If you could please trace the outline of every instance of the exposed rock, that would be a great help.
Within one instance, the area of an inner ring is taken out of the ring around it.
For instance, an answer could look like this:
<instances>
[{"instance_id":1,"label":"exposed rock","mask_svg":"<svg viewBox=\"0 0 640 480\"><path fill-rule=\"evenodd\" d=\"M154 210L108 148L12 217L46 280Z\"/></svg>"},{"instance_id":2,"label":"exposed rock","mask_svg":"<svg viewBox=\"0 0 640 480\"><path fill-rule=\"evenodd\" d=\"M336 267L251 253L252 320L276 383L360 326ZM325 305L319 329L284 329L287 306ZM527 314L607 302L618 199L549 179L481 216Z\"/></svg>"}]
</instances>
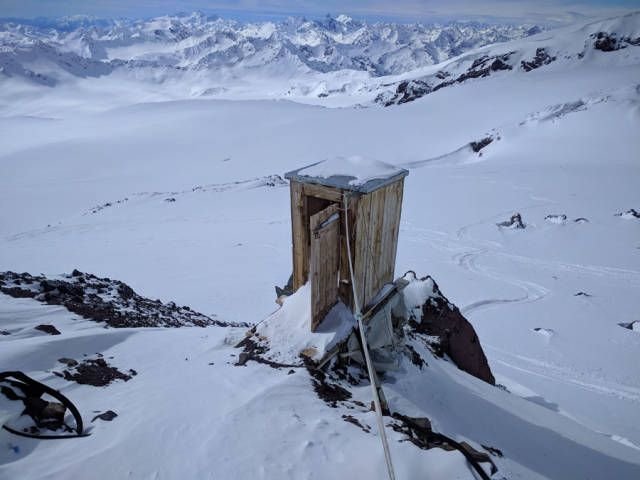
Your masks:
<instances>
[{"instance_id":1,"label":"exposed rock","mask_svg":"<svg viewBox=\"0 0 640 480\"><path fill-rule=\"evenodd\" d=\"M317 369L314 363L306 357L302 357L306 367L312 379L313 386L316 394L330 406L337 409L338 402L343 402L349 400L352 396L351 392L336 383L330 381L324 371Z\"/></svg>"},{"instance_id":2,"label":"exposed rock","mask_svg":"<svg viewBox=\"0 0 640 480\"><path fill-rule=\"evenodd\" d=\"M595 38L594 47L597 51L598 50L605 52L609 52L617 50L623 48L615 37L615 35L611 35L604 32L599 32L596 34L594 34Z\"/></svg>"},{"instance_id":3,"label":"exposed rock","mask_svg":"<svg viewBox=\"0 0 640 480\"><path fill-rule=\"evenodd\" d=\"M432 282L432 292L428 299L421 307L420 318L413 318L409 323L413 331L430 336L437 336L440 340L441 352L449 356L454 363L462 370L492 385L496 382L474 328L462 314L458 308L446 299L433 279L429 276L419 279L423 282L428 281Z\"/></svg>"},{"instance_id":4,"label":"exposed rock","mask_svg":"<svg viewBox=\"0 0 640 480\"><path fill-rule=\"evenodd\" d=\"M115 412L111 410L108 410L95 416L91 421L92 423L96 420L99 419L105 421L111 421L118 416Z\"/></svg>"},{"instance_id":5,"label":"exposed rock","mask_svg":"<svg viewBox=\"0 0 640 480\"><path fill-rule=\"evenodd\" d=\"M553 329L538 327L534 327L533 331L547 337L551 337L555 335L555 331Z\"/></svg>"},{"instance_id":6,"label":"exposed rock","mask_svg":"<svg viewBox=\"0 0 640 480\"><path fill-rule=\"evenodd\" d=\"M477 464L482 463L489 463L492 475L497 472L497 467L487 453L481 452L475 449L466 442L458 442L432 430L431 423L428 418L415 418L406 416L399 413L395 413L391 416L397 421L390 424L391 428L397 432L402 433L406 435L406 440L412 443L419 448L425 450L436 447L449 451L456 449L462 453L465 457L474 467L477 471L482 468ZM488 478L486 475L481 478Z\"/></svg>"},{"instance_id":7,"label":"exposed rock","mask_svg":"<svg viewBox=\"0 0 640 480\"><path fill-rule=\"evenodd\" d=\"M627 37L617 37L616 33L599 32L590 36L595 39L594 44L594 49L606 52L610 52L622 49L628 46L640 46L640 37L635 38Z\"/></svg>"},{"instance_id":8,"label":"exposed rock","mask_svg":"<svg viewBox=\"0 0 640 480\"><path fill-rule=\"evenodd\" d=\"M583 217L578 217L580 218L573 219L574 223L589 223L589 220L587 218Z\"/></svg>"},{"instance_id":9,"label":"exposed rock","mask_svg":"<svg viewBox=\"0 0 640 480\"><path fill-rule=\"evenodd\" d=\"M68 367L74 367L78 365L78 363L76 360L69 358L64 357L59 359L58 358L58 362L65 364Z\"/></svg>"},{"instance_id":10,"label":"exposed rock","mask_svg":"<svg viewBox=\"0 0 640 480\"><path fill-rule=\"evenodd\" d=\"M493 138L490 136L488 136L478 141L473 141L469 144L474 153L478 153L484 148L493 142Z\"/></svg>"},{"instance_id":11,"label":"exposed rock","mask_svg":"<svg viewBox=\"0 0 640 480\"><path fill-rule=\"evenodd\" d=\"M0 272L0 292L18 298L32 298L51 305L62 305L70 311L87 319L105 323L112 327L140 327L223 326L248 326L244 324L224 322L194 311L187 307L179 307L174 302L165 303L140 296L129 286L122 282L74 270L70 275L65 275L58 279L50 279L43 276L32 276L28 273Z\"/></svg>"},{"instance_id":12,"label":"exposed rock","mask_svg":"<svg viewBox=\"0 0 640 480\"><path fill-rule=\"evenodd\" d=\"M268 346L260 341L257 337L251 336L247 336L236 345L236 348L241 348L244 350L238 356L238 361L233 365L238 366L245 366L248 361L252 361L264 364L276 369L285 368L298 368L303 366L302 363L297 365L293 364L286 364L273 361L263 356L268 350Z\"/></svg>"},{"instance_id":13,"label":"exposed rock","mask_svg":"<svg viewBox=\"0 0 640 480\"><path fill-rule=\"evenodd\" d=\"M496 225L502 228L519 229L523 229L527 227L523 222L520 213L514 213L508 221L501 222Z\"/></svg>"},{"instance_id":14,"label":"exposed rock","mask_svg":"<svg viewBox=\"0 0 640 480\"><path fill-rule=\"evenodd\" d=\"M351 415L342 414L342 418L343 420L356 426L363 430L366 433L370 433L371 429L368 425L363 424L357 419Z\"/></svg>"},{"instance_id":15,"label":"exposed rock","mask_svg":"<svg viewBox=\"0 0 640 480\"><path fill-rule=\"evenodd\" d=\"M55 326L47 324L42 324L35 327L33 328L36 330L41 331L50 335L60 335L61 333Z\"/></svg>"},{"instance_id":16,"label":"exposed rock","mask_svg":"<svg viewBox=\"0 0 640 480\"><path fill-rule=\"evenodd\" d=\"M537 48L536 53L533 59L529 61L521 61L521 68L526 72L536 69L544 65L550 64L552 62L556 60L556 57L550 55L545 48Z\"/></svg>"},{"instance_id":17,"label":"exposed rock","mask_svg":"<svg viewBox=\"0 0 640 480\"><path fill-rule=\"evenodd\" d=\"M514 52L509 52L503 55L489 56L485 55L475 60L465 73L461 74L454 79L446 79L451 77L451 73L444 71L439 71L436 75L428 78L433 78L445 80L432 86L426 79L419 79L405 80L398 83L395 91L391 94L388 92L380 94L376 97L375 102L386 106L397 105L413 101L438 90L458 83L462 83L470 79L487 77L493 72L508 70L512 70L513 67L508 63L509 59Z\"/></svg>"},{"instance_id":18,"label":"exposed rock","mask_svg":"<svg viewBox=\"0 0 640 480\"><path fill-rule=\"evenodd\" d=\"M396 103L400 104L409 102L421 97L431 92L433 90L427 82L419 80L413 80L409 81L404 81L399 84L396 91L397 96L399 96Z\"/></svg>"},{"instance_id":19,"label":"exposed rock","mask_svg":"<svg viewBox=\"0 0 640 480\"><path fill-rule=\"evenodd\" d=\"M626 329L636 332L640 332L640 321L632 321L634 322L624 323L619 323L618 325Z\"/></svg>"},{"instance_id":20,"label":"exposed rock","mask_svg":"<svg viewBox=\"0 0 640 480\"><path fill-rule=\"evenodd\" d=\"M58 372L52 372L68 381L74 381L80 384L85 384L95 386L105 386L118 379L127 381L137 374L134 370L129 370L129 374L125 374L109 364L102 358L88 359L77 365L70 370L64 370L62 373Z\"/></svg>"},{"instance_id":21,"label":"exposed rock","mask_svg":"<svg viewBox=\"0 0 640 480\"><path fill-rule=\"evenodd\" d=\"M636 218L640 218L640 212L632 208L624 212L620 212L615 214L615 216L619 216L626 219Z\"/></svg>"},{"instance_id":22,"label":"exposed rock","mask_svg":"<svg viewBox=\"0 0 640 480\"><path fill-rule=\"evenodd\" d=\"M556 224L562 224L566 223L567 219L567 215L563 214L550 214L545 216L545 220L548 222Z\"/></svg>"}]
</instances>

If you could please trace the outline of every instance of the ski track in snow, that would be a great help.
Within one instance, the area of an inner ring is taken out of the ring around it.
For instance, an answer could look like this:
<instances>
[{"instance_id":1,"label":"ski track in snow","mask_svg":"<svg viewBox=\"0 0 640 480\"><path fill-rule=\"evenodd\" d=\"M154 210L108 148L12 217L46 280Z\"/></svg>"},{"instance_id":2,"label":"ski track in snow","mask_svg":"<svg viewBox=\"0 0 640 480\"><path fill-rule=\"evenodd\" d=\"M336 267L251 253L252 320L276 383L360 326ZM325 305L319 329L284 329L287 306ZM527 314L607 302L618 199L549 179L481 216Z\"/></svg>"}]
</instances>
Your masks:
<instances>
[{"instance_id":1,"label":"ski track in snow","mask_svg":"<svg viewBox=\"0 0 640 480\"><path fill-rule=\"evenodd\" d=\"M503 304L535 302L545 297L550 291L550 290L536 283L522 280L502 274L493 272L487 268L479 267L477 262L480 257L495 254L487 249L482 249L474 251L452 256L452 258L455 263L462 268L470 272L489 278L513 285L524 291L524 295L515 298L505 299L492 298L479 300L471 303L461 308L461 312L466 315L479 309Z\"/></svg>"},{"instance_id":2,"label":"ski track in snow","mask_svg":"<svg viewBox=\"0 0 640 480\"><path fill-rule=\"evenodd\" d=\"M187 190L148 192L137 192L121 199L92 207L83 213L83 215L95 214L107 208L129 202L129 197L133 197L143 199L148 199L160 197L164 197L164 201L175 201L175 197L200 192L212 192L217 193L250 189L265 187L277 187L288 186L288 182L278 175L275 174L251 179L217 184L199 185Z\"/></svg>"},{"instance_id":3,"label":"ski track in snow","mask_svg":"<svg viewBox=\"0 0 640 480\"><path fill-rule=\"evenodd\" d=\"M278 175L274 174L252 179L215 184L199 185L187 190L144 192L136 192L122 198L89 208L83 212L81 216L97 215L108 209L115 207L132 206L148 200L159 199L167 203L176 201L176 197L198 193L220 193L261 188L277 188L288 186L288 182ZM64 221L59 221L54 225L13 234L5 237L5 241L17 241L27 238L32 238L56 231L64 231L80 233L93 230L95 226L91 224L81 224L63 225Z\"/></svg>"},{"instance_id":4,"label":"ski track in snow","mask_svg":"<svg viewBox=\"0 0 640 480\"><path fill-rule=\"evenodd\" d=\"M599 378L597 383L577 379L575 371L569 368L559 366L555 364L531 358L523 355L511 353L491 345L487 343L486 348L493 352L494 361L509 368L531 375L543 378L551 381L569 384L588 391L599 394L613 396L618 398L636 402L640 402L640 389L614 382L606 381Z\"/></svg>"}]
</instances>

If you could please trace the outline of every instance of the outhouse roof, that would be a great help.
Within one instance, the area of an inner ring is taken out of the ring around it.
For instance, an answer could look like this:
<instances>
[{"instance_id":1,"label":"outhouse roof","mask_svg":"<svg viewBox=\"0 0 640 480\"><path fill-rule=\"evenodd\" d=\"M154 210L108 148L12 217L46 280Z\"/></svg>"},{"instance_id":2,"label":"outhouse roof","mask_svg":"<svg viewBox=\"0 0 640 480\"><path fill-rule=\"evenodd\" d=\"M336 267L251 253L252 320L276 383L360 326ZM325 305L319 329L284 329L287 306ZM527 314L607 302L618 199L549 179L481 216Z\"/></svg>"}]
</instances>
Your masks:
<instances>
[{"instance_id":1,"label":"outhouse roof","mask_svg":"<svg viewBox=\"0 0 640 480\"><path fill-rule=\"evenodd\" d=\"M363 193L369 193L396 181L408 175L408 170L380 161L358 156L337 157L321 161L286 173L284 178L303 183L311 183L344 190L348 190Z\"/></svg>"}]
</instances>

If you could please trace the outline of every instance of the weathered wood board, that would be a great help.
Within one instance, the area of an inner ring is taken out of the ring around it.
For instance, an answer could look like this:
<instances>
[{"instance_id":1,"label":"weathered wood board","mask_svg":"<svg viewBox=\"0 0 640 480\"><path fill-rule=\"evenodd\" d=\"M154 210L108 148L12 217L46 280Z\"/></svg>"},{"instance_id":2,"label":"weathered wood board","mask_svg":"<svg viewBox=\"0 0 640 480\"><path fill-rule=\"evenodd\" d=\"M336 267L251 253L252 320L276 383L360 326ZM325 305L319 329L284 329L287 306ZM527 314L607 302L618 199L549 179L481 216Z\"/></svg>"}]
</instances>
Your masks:
<instances>
[{"instance_id":1,"label":"weathered wood board","mask_svg":"<svg viewBox=\"0 0 640 480\"><path fill-rule=\"evenodd\" d=\"M290 183L293 256L293 287L295 291L308 281L312 282L313 314L314 321L318 321L338 299L353 308L354 304L346 245L350 241L359 308L365 309L385 283L393 281L395 266L404 184L404 178L400 179L368 193L359 193L321 185L294 181ZM339 214L338 221L325 232L317 233L316 228L335 212ZM344 193L349 197L348 217L350 238L347 239L344 223ZM312 329L318 327L314 322Z\"/></svg>"},{"instance_id":2,"label":"weathered wood board","mask_svg":"<svg viewBox=\"0 0 640 480\"><path fill-rule=\"evenodd\" d=\"M315 331L328 312L338 301L339 274L340 262L339 229L340 221L340 211L337 204L333 204L318 213L311 216L309 229L310 237L310 263L311 297L311 331Z\"/></svg>"}]
</instances>

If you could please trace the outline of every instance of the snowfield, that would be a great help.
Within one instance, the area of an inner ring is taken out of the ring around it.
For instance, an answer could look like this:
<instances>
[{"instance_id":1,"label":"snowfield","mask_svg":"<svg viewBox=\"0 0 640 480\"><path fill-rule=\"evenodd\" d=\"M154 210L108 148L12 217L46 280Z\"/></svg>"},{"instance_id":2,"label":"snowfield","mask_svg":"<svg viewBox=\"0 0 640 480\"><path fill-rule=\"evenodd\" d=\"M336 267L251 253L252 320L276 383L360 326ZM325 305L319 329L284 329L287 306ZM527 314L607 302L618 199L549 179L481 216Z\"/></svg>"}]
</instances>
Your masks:
<instances>
[{"instance_id":1,"label":"snowfield","mask_svg":"<svg viewBox=\"0 0 640 480\"><path fill-rule=\"evenodd\" d=\"M634 322L640 321L640 220L633 212L640 211L640 12L627 16L553 30L467 50L401 70L372 73L339 65L319 72L281 60L217 74L216 65L176 73L172 65L124 67L96 76L75 76L38 53L28 57L30 70L57 78L53 86L1 69L0 77L0 269L52 276L77 270L124 281L142 296L187 306L221 321L257 324L282 347L332 344L330 336L308 340L297 331L288 336L274 327L286 320L299 331L304 322L276 306L273 286L285 284L291 272L290 197L283 173L330 158L369 158L407 169L396 271L430 275L475 327L500 389L484 383L424 350L428 365L420 371L408 362L382 380L391 407L405 415L429 417L435 430L479 448L494 447L495 479L640 479L640 336ZM92 435L87 438L47 442L16 437L0 429L0 479L135 478L387 478L368 384L352 386L353 401L331 408L317 396L305 368L277 369L254 362L235 367L245 329L234 327L106 328L59 307L0 294L0 370L21 370L63 392L81 409ZM474 474L460 452L417 448L403 433L387 428L397 478L472 479ZM121 371L136 370L135 377L103 387L76 384L53 374L64 369L58 358L94 358L99 352ZM153 53L142 39L108 49L98 63L122 56L142 58ZM539 47L556 59L527 70L521 64L533 60ZM402 103L402 81L412 82L415 98ZM265 25L245 35L273 39L276 34ZM518 212L526 228L499 227ZM50 336L33 327L52 323L62 334ZM110 422L90 419L108 409L119 415ZM503 67L481 66L511 52ZM142 27L167 33L172 22ZM15 41L15 32L1 31L0 42ZM310 26L302 43L317 45ZM85 43L78 41L75 53L85 59ZM343 420L351 414L368 430ZM187 36L178 42L185 47L199 39ZM207 45L209 49L223 48L222 38ZM357 43L349 36L349 59ZM435 90L436 84L467 75Z\"/></svg>"}]
</instances>

